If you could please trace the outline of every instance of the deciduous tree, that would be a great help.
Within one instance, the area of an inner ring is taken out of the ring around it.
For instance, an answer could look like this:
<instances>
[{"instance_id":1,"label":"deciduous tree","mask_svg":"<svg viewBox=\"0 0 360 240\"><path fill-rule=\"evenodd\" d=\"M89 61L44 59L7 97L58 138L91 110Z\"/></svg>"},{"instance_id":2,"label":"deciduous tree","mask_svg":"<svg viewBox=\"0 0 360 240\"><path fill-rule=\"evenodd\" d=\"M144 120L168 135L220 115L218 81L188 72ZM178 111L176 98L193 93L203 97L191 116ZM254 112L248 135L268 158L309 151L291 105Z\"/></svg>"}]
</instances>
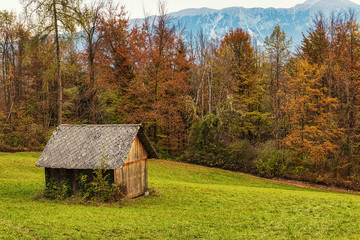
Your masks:
<instances>
[{"instance_id":1,"label":"deciduous tree","mask_svg":"<svg viewBox=\"0 0 360 240\"><path fill-rule=\"evenodd\" d=\"M277 25L270 36L265 38L264 44L265 46L267 61L266 70L266 76L268 79L269 83L270 106L271 104L272 117L274 124L274 132L276 147L279 148L280 144L280 137L284 135L285 128L284 124L285 118L281 109L285 102L285 98L283 89L285 84L286 67L288 63L290 55L290 51L292 40L287 38L285 32L281 30L279 26Z\"/></svg>"}]
</instances>

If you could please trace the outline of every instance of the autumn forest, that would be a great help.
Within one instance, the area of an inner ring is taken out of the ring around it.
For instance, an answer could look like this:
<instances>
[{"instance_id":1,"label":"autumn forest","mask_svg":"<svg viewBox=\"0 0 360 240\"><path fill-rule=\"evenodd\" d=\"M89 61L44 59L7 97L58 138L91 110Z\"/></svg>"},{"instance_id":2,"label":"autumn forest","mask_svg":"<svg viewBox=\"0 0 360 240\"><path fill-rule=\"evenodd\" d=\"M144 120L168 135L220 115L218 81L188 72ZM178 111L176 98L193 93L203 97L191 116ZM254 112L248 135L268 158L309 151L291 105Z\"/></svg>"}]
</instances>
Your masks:
<instances>
[{"instance_id":1,"label":"autumn forest","mask_svg":"<svg viewBox=\"0 0 360 240\"><path fill-rule=\"evenodd\" d=\"M20 13L0 11L0 151L38 151L42 150L54 129L60 124L108 124L141 123L161 157L226 169L251 173L266 177L281 177L339 186L360 190L360 29L353 11L335 13L328 17L319 12L314 16L312 26L304 33L300 46L294 46L291 40L278 25L262 44L240 28L231 30L219 39L207 39L205 32L188 33L185 26L173 24L166 10L166 4L160 1L158 16L146 16L143 21L135 25L129 21L126 6L119 6L109 1L101 0L86 4L79 0L23 0L24 11Z\"/></svg>"}]
</instances>

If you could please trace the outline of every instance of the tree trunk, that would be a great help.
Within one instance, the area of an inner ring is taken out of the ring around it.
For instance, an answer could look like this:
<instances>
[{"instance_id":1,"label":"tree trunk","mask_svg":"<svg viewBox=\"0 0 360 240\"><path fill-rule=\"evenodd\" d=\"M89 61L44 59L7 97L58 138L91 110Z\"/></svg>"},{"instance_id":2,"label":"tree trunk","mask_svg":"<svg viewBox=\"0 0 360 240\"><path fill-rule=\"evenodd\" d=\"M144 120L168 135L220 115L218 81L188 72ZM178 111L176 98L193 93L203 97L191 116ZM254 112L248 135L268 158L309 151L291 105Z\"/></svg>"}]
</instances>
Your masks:
<instances>
[{"instance_id":1,"label":"tree trunk","mask_svg":"<svg viewBox=\"0 0 360 240\"><path fill-rule=\"evenodd\" d=\"M55 33L56 53L56 64L57 76L58 96L58 123L59 125L62 124L62 83L61 79L60 62L60 48L59 44L58 27L58 22L57 15L56 4L55 0L53 0L53 9L54 19Z\"/></svg>"},{"instance_id":2,"label":"tree trunk","mask_svg":"<svg viewBox=\"0 0 360 240\"><path fill-rule=\"evenodd\" d=\"M91 36L90 35L88 39L89 43L89 54L88 59L89 71L90 89L89 88L90 94L90 122L92 123L96 123L95 114L95 96L94 85L95 77L94 58L95 58L94 53L94 47L93 45Z\"/></svg>"}]
</instances>

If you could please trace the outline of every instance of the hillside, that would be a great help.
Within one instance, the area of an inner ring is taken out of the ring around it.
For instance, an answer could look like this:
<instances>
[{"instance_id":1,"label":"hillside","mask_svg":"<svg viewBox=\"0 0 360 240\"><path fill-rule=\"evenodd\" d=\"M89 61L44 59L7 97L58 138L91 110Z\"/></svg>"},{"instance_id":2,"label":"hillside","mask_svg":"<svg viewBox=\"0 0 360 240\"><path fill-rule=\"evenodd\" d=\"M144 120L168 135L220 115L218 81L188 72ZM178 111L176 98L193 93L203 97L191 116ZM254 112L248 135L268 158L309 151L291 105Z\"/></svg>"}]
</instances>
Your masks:
<instances>
[{"instance_id":1,"label":"hillside","mask_svg":"<svg viewBox=\"0 0 360 240\"><path fill-rule=\"evenodd\" d=\"M216 38L222 36L231 29L242 28L251 33L258 41L260 45L263 42L265 37L270 35L276 25L280 25L281 28L284 29L287 35L292 37L294 45L300 44L302 37L302 33L305 33L311 25L315 13L321 11L328 17L332 12L336 13L353 9L358 17L360 12L360 5L354 3L348 0L310 0L290 8L252 8L234 7L218 10L206 8L196 9L187 9L177 12L168 14L173 18L173 24L184 26L187 33L191 33L195 36L201 29L206 36ZM132 23L140 21L133 19Z\"/></svg>"},{"instance_id":2,"label":"hillside","mask_svg":"<svg viewBox=\"0 0 360 240\"><path fill-rule=\"evenodd\" d=\"M359 196L292 186L239 173L168 161L151 160L149 164L149 186L157 192L149 197L126 201L120 206L90 206L41 200L33 198L44 186L44 170L34 167L39 153L20 153L14 154L0 153L0 239L15 239L53 238L62 239L175 239L245 239L360 239L359 228L360 200Z\"/></svg>"}]
</instances>

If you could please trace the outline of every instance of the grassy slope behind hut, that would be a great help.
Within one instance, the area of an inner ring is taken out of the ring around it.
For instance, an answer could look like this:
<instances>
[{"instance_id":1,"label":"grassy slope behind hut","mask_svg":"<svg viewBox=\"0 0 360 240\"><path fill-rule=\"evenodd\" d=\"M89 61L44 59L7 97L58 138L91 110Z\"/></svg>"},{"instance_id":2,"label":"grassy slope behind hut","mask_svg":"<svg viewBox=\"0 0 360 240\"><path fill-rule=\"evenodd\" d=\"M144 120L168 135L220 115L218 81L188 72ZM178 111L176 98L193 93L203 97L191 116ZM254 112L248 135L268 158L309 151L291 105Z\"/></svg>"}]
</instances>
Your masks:
<instances>
[{"instance_id":1,"label":"grassy slope behind hut","mask_svg":"<svg viewBox=\"0 0 360 240\"><path fill-rule=\"evenodd\" d=\"M191 239L195 238L212 239L257 239L261 238L274 239L327 239L331 238L352 239L360 239L360 196L296 187L237 173L180 163L156 160L151 160L149 164L149 186L158 193L150 197L125 201L123 206L90 206L35 199L34 197L44 186L44 169L34 167L39 153L19 153L10 155L0 153L0 239L39 238L97 239L102 238L137 239L141 238L152 239Z\"/></svg>"}]
</instances>

